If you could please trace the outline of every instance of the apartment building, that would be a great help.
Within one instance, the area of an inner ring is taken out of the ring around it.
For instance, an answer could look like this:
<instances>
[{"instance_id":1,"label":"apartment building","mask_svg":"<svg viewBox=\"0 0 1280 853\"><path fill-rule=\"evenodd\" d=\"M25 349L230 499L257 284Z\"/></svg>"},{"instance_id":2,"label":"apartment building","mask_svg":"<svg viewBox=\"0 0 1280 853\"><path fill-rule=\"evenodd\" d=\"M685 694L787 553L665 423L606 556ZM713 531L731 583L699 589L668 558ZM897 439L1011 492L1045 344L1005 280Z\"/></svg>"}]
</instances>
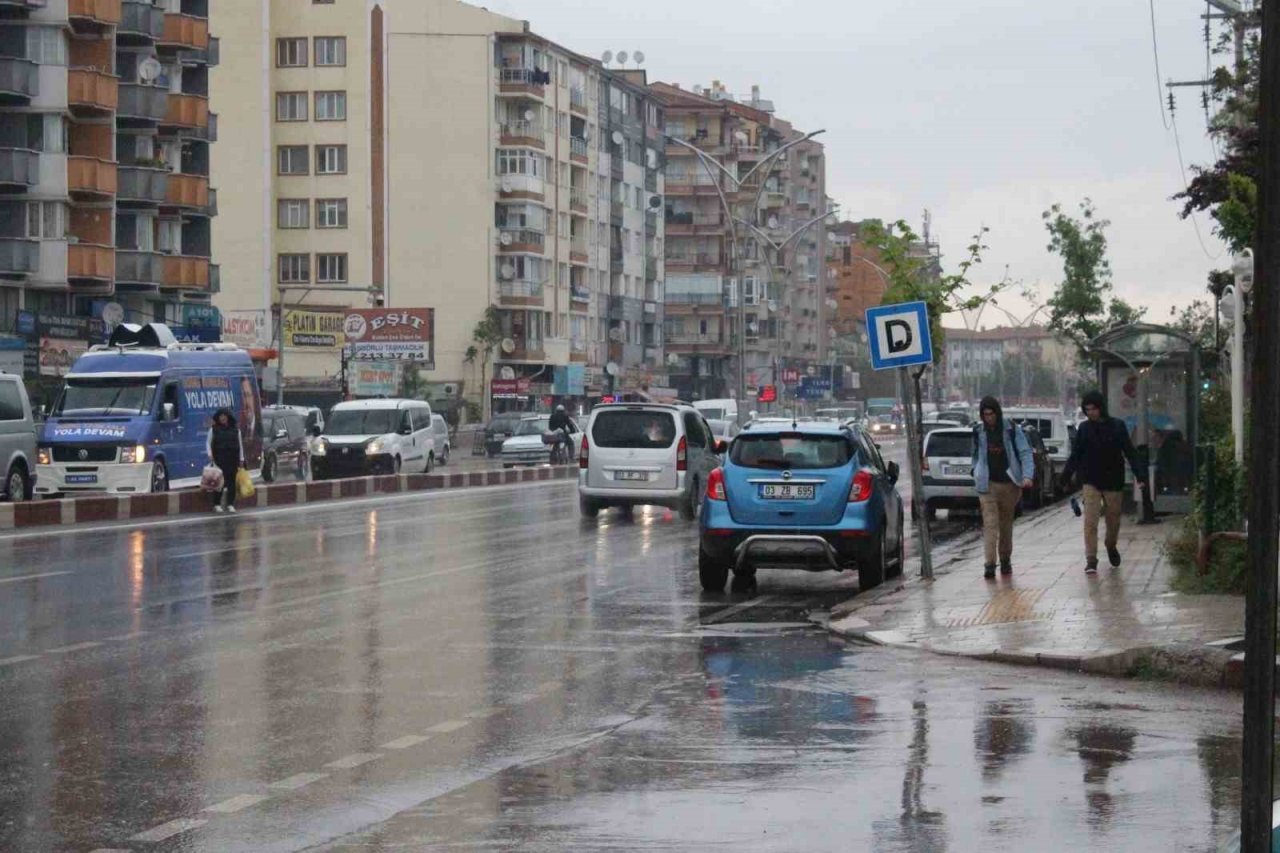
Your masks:
<instances>
[{"instance_id":1,"label":"apartment building","mask_svg":"<svg viewBox=\"0 0 1280 853\"><path fill-rule=\"evenodd\" d=\"M945 328L945 355L942 362L946 392L949 399L975 401L985 394L999 392L984 386L995 376L1003 377L1002 370L1006 367L1014 374L1025 374L1026 364L1040 364L1052 371L1055 376L1065 378L1077 368L1077 354L1074 344L1045 327L1036 325L1002 326L978 330ZM1026 377L1022 375L1008 381L1008 387L1015 390Z\"/></svg>"},{"instance_id":2,"label":"apartment building","mask_svg":"<svg viewBox=\"0 0 1280 853\"><path fill-rule=\"evenodd\" d=\"M851 335L865 330L865 313L867 309L881 304L887 287L886 272L882 272L883 262L875 248L867 245L861 238L862 222L840 221L829 224L827 228L827 294L837 303L830 320L838 335Z\"/></svg>"},{"instance_id":3,"label":"apartment building","mask_svg":"<svg viewBox=\"0 0 1280 853\"><path fill-rule=\"evenodd\" d=\"M200 338L211 315L209 296L219 288L218 266L211 264L216 196L210 185L210 150L218 129L208 98L209 68L218 62L219 42L208 33L209 0L27 0L5 3L0 23L0 331L25 340L24 373L54 385L76 354L103 338L111 322L165 320L181 333Z\"/></svg>"},{"instance_id":4,"label":"apartment building","mask_svg":"<svg viewBox=\"0 0 1280 853\"><path fill-rule=\"evenodd\" d=\"M283 285L287 317L338 311L348 304L435 308L434 363L419 370L433 400L441 408L488 400L491 382L521 380L529 395L589 396L622 384L663 383L662 320L661 113L638 72L612 70L536 35L524 22L452 0L408 0L367 3L269 0L258 17L218 23L234 37L239 62L226 61L214 80L216 96L236 104L235 115L224 115L219 167L236 176L234 201L224 192L225 236L244 250L227 259L227 285L218 299L225 312L271 319ZM343 394L341 346L328 339L285 338L285 392L290 399L318 401ZM495 307L502 335L486 370L483 357L468 359L474 328Z\"/></svg>"},{"instance_id":5,"label":"apartment building","mask_svg":"<svg viewBox=\"0 0 1280 853\"><path fill-rule=\"evenodd\" d=\"M761 99L757 86L749 98L736 99L716 80L710 87L689 90L659 82L649 88L666 108L666 134L673 139L666 147L667 229L666 340L671 383L685 396L718 397L737 392L739 370L738 345L739 325L745 326L746 382L750 394L758 385L774 383L779 371L823 360L827 338L822 273L826 237L820 221L788 241L780 254L769 248L766 239L781 243L825 210L825 158L820 143L803 141L761 170L751 171L782 146L804 135L773 115L773 103ZM751 226L726 221L721 194L734 217ZM733 256L736 233L738 255Z\"/></svg>"}]
</instances>

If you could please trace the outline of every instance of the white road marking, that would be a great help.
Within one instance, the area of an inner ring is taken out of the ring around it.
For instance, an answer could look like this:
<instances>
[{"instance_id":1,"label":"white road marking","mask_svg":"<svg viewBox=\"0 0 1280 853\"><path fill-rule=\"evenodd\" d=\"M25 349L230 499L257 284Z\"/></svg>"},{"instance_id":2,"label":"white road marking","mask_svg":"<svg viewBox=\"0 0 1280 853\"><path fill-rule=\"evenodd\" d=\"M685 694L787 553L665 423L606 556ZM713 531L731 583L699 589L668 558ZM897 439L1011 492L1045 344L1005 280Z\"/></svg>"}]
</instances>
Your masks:
<instances>
[{"instance_id":1,"label":"white road marking","mask_svg":"<svg viewBox=\"0 0 1280 853\"><path fill-rule=\"evenodd\" d=\"M104 642L112 642L123 641L137 638L146 635L147 632L140 630L127 634L108 637L104 638Z\"/></svg>"},{"instance_id":2,"label":"white road marking","mask_svg":"<svg viewBox=\"0 0 1280 853\"><path fill-rule=\"evenodd\" d=\"M38 659L39 655L20 655L16 656L0 659L0 666L19 663Z\"/></svg>"},{"instance_id":3,"label":"white road marking","mask_svg":"<svg viewBox=\"0 0 1280 853\"><path fill-rule=\"evenodd\" d=\"M408 735L381 745L380 749L400 750L412 747L429 740L427 736L413 735Z\"/></svg>"},{"instance_id":4,"label":"white road marking","mask_svg":"<svg viewBox=\"0 0 1280 853\"><path fill-rule=\"evenodd\" d=\"M774 600L777 596L768 595L757 598L753 600L735 605L713 613L702 620L702 625L707 625L722 622L744 611L768 602Z\"/></svg>"},{"instance_id":5,"label":"white road marking","mask_svg":"<svg viewBox=\"0 0 1280 853\"><path fill-rule=\"evenodd\" d=\"M427 733L438 734L452 732L465 727L469 725L469 722L465 720L449 720L437 724L426 729Z\"/></svg>"},{"instance_id":6,"label":"white road marking","mask_svg":"<svg viewBox=\"0 0 1280 853\"><path fill-rule=\"evenodd\" d=\"M102 642L90 641L47 650L45 654L57 654L68 653L97 647L102 645Z\"/></svg>"},{"instance_id":7,"label":"white road marking","mask_svg":"<svg viewBox=\"0 0 1280 853\"><path fill-rule=\"evenodd\" d=\"M501 713L507 709L500 707L493 707L470 712L464 715L469 720L479 720L491 717Z\"/></svg>"},{"instance_id":8,"label":"white road marking","mask_svg":"<svg viewBox=\"0 0 1280 853\"><path fill-rule=\"evenodd\" d=\"M54 571L44 573L24 575L5 578L0 578L0 584L4 584L37 579L55 576L71 574L73 572L67 571Z\"/></svg>"},{"instance_id":9,"label":"white road marking","mask_svg":"<svg viewBox=\"0 0 1280 853\"><path fill-rule=\"evenodd\" d=\"M268 785L268 788L276 790L296 790L315 782L328 777L329 774L321 773L300 773L295 775Z\"/></svg>"},{"instance_id":10,"label":"white road marking","mask_svg":"<svg viewBox=\"0 0 1280 853\"><path fill-rule=\"evenodd\" d=\"M268 795L242 794L203 809L204 812L224 814L235 813L268 799Z\"/></svg>"},{"instance_id":11,"label":"white road marking","mask_svg":"<svg viewBox=\"0 0 1280 853\"><path fill-rule=\"evenodd\" d=\"M118 848L100 848L90 852L93 853L133 853L130 850Z\"/></svg>"},{"instance_id":12,"label":"white road marking","mask_svg":"<svg viewBox=\"0 0 1280 853\"><path fill-rule=\"evenodd\" d=\"M324 765L326 768L337 769L349 769L357 767L375 760L383 756L379 753L355 753L343 757Z\"/></svg>"},{"instance_id":13,"label":"white road marking","mask_svg":"<svg viewBox=\"0 0 1280 853\"><path fill-rule=\"evenodd\" d=\"M208 820L193 818L179 818L133 836L128 840L138 842L160 842L174 836L200 827L206 824Z\"/></svg>"}]
</instances>

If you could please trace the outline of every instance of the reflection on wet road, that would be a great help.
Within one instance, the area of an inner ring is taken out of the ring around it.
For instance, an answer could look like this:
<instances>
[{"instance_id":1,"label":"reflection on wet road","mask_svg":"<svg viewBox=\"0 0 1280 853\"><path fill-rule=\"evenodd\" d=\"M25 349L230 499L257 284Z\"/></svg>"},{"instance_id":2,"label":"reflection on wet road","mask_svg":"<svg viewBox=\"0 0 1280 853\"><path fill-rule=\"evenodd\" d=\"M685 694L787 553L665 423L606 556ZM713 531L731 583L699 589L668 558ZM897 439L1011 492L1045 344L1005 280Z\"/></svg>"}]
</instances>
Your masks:
<instances>
[{"instance_id":1,"label":"reflection on wet road","mask_svg":"<svg viewBox=\"0 0 1280 853\"><path fill-rule=\"evenodd\" d=\"M580 522L571 483L375 499L348 504L0 539L0 850L171 850L218 851L518 849L969 850L1209 850L1235 817L1237 728L1234 697L1084 679L839 645L805 624L806 611L831 605L857 590L855 576L761 573L758 596L704 595L698 591L693 530L661 510Z\"/></svg>"}]
</instances>

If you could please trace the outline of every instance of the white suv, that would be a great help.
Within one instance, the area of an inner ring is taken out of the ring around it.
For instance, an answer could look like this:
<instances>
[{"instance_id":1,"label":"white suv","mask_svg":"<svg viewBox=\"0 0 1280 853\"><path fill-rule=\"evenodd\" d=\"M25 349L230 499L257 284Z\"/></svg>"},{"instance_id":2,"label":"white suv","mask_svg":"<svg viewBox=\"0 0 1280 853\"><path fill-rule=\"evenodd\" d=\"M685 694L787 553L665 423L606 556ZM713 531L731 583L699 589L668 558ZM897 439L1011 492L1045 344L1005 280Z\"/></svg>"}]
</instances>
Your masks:
<instances>
[{"instance_id":1,"label":"white suv","mask_svg":"<svg viewBox=\"0 0 1280 853\"><path fill-rule=\"evenodd\" d=\"M928 517L933 518L937 509L972 508L979 504L973 477L974 430L970 427L936 428L925 435L923 451L923 481L922 502ZM913 516L916 505L913 501Z\"/></svg>"},{"instance_id":2,"label":"white suv","mask_svg":"<svg viewBox=\"0 0 1280 853\"><path fill-rule=\"evenodd\" d=\"M372 399L338 403L331 411L321 439L313 443L311 464L315 479L422 472L430 473L436 460L431 408L427 402L405 399Z\"/></svg>"},{"instance_id":3,"label":"white suv","mask_svg":"<svg viewBox=\"0 0 1280 853\"><path fill-rule=\"evenodd\" d=\"M654 505L677 509L686 520L694 519L709 473L719 465L717 442L701 413L687 404L624 403L600 405L593 410L580 446L578 491L581 513L594 518L602 508Z\"/></svg>"}]
</instances>

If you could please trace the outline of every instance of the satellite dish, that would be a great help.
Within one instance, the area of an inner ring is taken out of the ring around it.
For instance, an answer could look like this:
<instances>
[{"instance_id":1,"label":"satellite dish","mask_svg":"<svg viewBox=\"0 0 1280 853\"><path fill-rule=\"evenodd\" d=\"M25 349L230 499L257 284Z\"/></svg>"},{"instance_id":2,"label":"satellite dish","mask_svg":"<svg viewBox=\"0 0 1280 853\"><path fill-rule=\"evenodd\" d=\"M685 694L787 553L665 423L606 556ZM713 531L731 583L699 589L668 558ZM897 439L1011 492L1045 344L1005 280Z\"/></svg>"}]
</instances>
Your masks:
<instances>
[{"instance_id":1,"label":"satellite dish","mask_svg":"<svg viewBox=\"0 0 1280 853\"><path fill-rule=\"evenodd\" d=\"M163 69L159 61L154 57L148 57L139 63L138 70L139 78L146 83L150 83L156 80L160 75Z\"/></svg>"},{"instance_id":2,"label":"satellite dish","mask_svg":"<svg viewBox=\"0 0 1280 853\"><path fill-rule=\"evenodd\" d=\"M624 138L620 131L613 131L611 138L614 144L620 146L623 144Z\"/></svg>"},{"instance_id":3,"label":"satellite dish","mask_svg":"<svg viewBox=\"0 0 1280 853\"><path fill-rule=\"evenodd\" d=\"M625 51L619 51L616 56L617 61L621 64L625 64L628 59L628 53Z\"/></svg>"},{"instance_id":4,"label":"satellite dish","mask_svg":"<svg viewBox=\"0 0 1280 853\"><path fill-rule=\"evenodd\" d=\"M767 221L767 224L770 229L775 229L779 227L779 221L778 217L774 216L770 216Z\"/></svg>"},{"instance_id":5,"label":"satellite dish","mask_svg":"<svg viewBox=\"0 0 1280 853\"><path fill-rule=\"evenodd\" d=\"M523 114L523 118L527 121L533 121L535 117L535 113L530 109L526 109Z\"/></svg>"},{"instance_id":6,"label":"satellite dish","mask_svg":"<svg viewBox=\"0 0 1280 853\"><path fill-rule=\"evenodd\" d=\"M515 277L515 269L513 265L509 264L503 264L500 269L500 275L505 279L511 279Z\"/></svg>"},{"instance_id":7,"label":"satellite dish","mask_svg":"<svg viewBox=\"0 0 1280 853\"><path fill-rule=\"evenodd\" d=\"M746 144L749 140L748 135L744 132L739 130L734 133L734 137L735 141L741 144Z\"/></svg>"},{"instance_id":8,"label":"satellite dish","mask_svg":"<svg viewBox=\"0 0 1280 853\"><path fill-rule=\"evenodd\" d=\"M767 305L768 311L772 313L777 312L778 308L778 304L776 300L768 300Z\"/></svg>"},{"instance_id":9,"label":"satellite dish","mask_svg":"<svg viewBox=\"0 0 1280 853\"><path fill-rule=\"evenodd\" d=\"M663 201L662 197L656 194L650 196L648 203L648 207L655 210L662 207Z\"/></svg>"},{"instance_id":10,"label":"satellite dish","mask_svg":"<svg viewBox=\"0 0 1280 853\"><path fill-rule=\"evenodd\" d=\"M669 353L667 356L667 363L671 366L675 366L679 364L680 358L677 354L673 353Z\"/></svg>"},{"instance_id":11,"label":"satellite dish","mask_svg":"<svg viewBox=\"0 0 1280 853\"><path fill-rule=\"evenodd\" d=\"M834 310L838 308L838 302L834 299L829 299L825 301L828 308Z\"/></svg>"},{"instance_id":12,"label":"satellite dish","mask_svg":"<svg viewBox=\"0 0 1280 853\"><path fill-rule=\"evenodd\" d=\"M614 55L612 51L607 50L601 55L602 63L606 65L610 63L613 59Z\"/></svg>"},{"instance_id":13,"label":"satellite dish","mask_svg":"<svg viewBox=\"0 0 1280 853\"><path fill-rule=\"evenodd\" d=\"M513 188L513 183L510 176L505 175L501 177L500 185L502 192L507 193L511 192Z\"/></svg>"},{"instance_id":14,"label":"satellite dish","mask_svg":"<svg viewBox=\"0 0 1280 853\"><path fill-rule=\"evenodd\" d=\"M508 232L500 232L499 239L500 243L504 246L509 246L512 242L512 235Z\"/></svg>"},{"instance_id":15,"label":"satellite dish","mask_svg":"<svg viewBox=\"0 0 1280 853\"><path fill-rule=\"evenodd\" d=\"M119 325L124 321L125 315L125 310L119 303L113 302L109 302L102 307L101 318L104 323L109 326L114 326Z\"/></svg>"},{"instance_id":16,"label":"satellite dish","mask_svg":"<svg viewBox=\"0 0 1280 853\"><path fill-rule=\"evenodd\" d=\"M645 54L641 51L637 50L633 52L632 58L638 65L644 62Z\"/></svg>"},{"instance_id":17,"label":"satellite dish","mask_svg":"<svg viewBox=\"0 0 1280 853\"><path fill-rule=\"evenodd\" d=\"M515 351L515 342L510 338L505 338L501 341L500 346L502 352L509 355Z\"/></svg>"},{"instance_id":18,"label":"satellite dish","mask_svg":"<svg viewBox=\"0 0 1280 853\"><path fill-rule=\"evenodd\" d=\"M500 370L500 378L506 380L511 380L515 379L515 372L513 368L509 366L503 366Z\"/></svg>"},{"instance_id":19,"label":"satellite dish","mask_svg":"<svg viewBox=\"0 0 1280 853\"><path fill-rule=\"evenodd\" d=\"M611 361L605 365L605 371L608 375L616 377L621 371L619 366L615 362Z\"/></svg>"},{"instance_id":20,"label":"satellite dish","mask_svg":"<svg viewBox=\"0 0 1280 853\"><path fill-rule=\"evenodd\" d=\"M753 321L747 324L747 330L749 334L756 334L758 331L758 324Z\"/></svg>"}]
</instances>

